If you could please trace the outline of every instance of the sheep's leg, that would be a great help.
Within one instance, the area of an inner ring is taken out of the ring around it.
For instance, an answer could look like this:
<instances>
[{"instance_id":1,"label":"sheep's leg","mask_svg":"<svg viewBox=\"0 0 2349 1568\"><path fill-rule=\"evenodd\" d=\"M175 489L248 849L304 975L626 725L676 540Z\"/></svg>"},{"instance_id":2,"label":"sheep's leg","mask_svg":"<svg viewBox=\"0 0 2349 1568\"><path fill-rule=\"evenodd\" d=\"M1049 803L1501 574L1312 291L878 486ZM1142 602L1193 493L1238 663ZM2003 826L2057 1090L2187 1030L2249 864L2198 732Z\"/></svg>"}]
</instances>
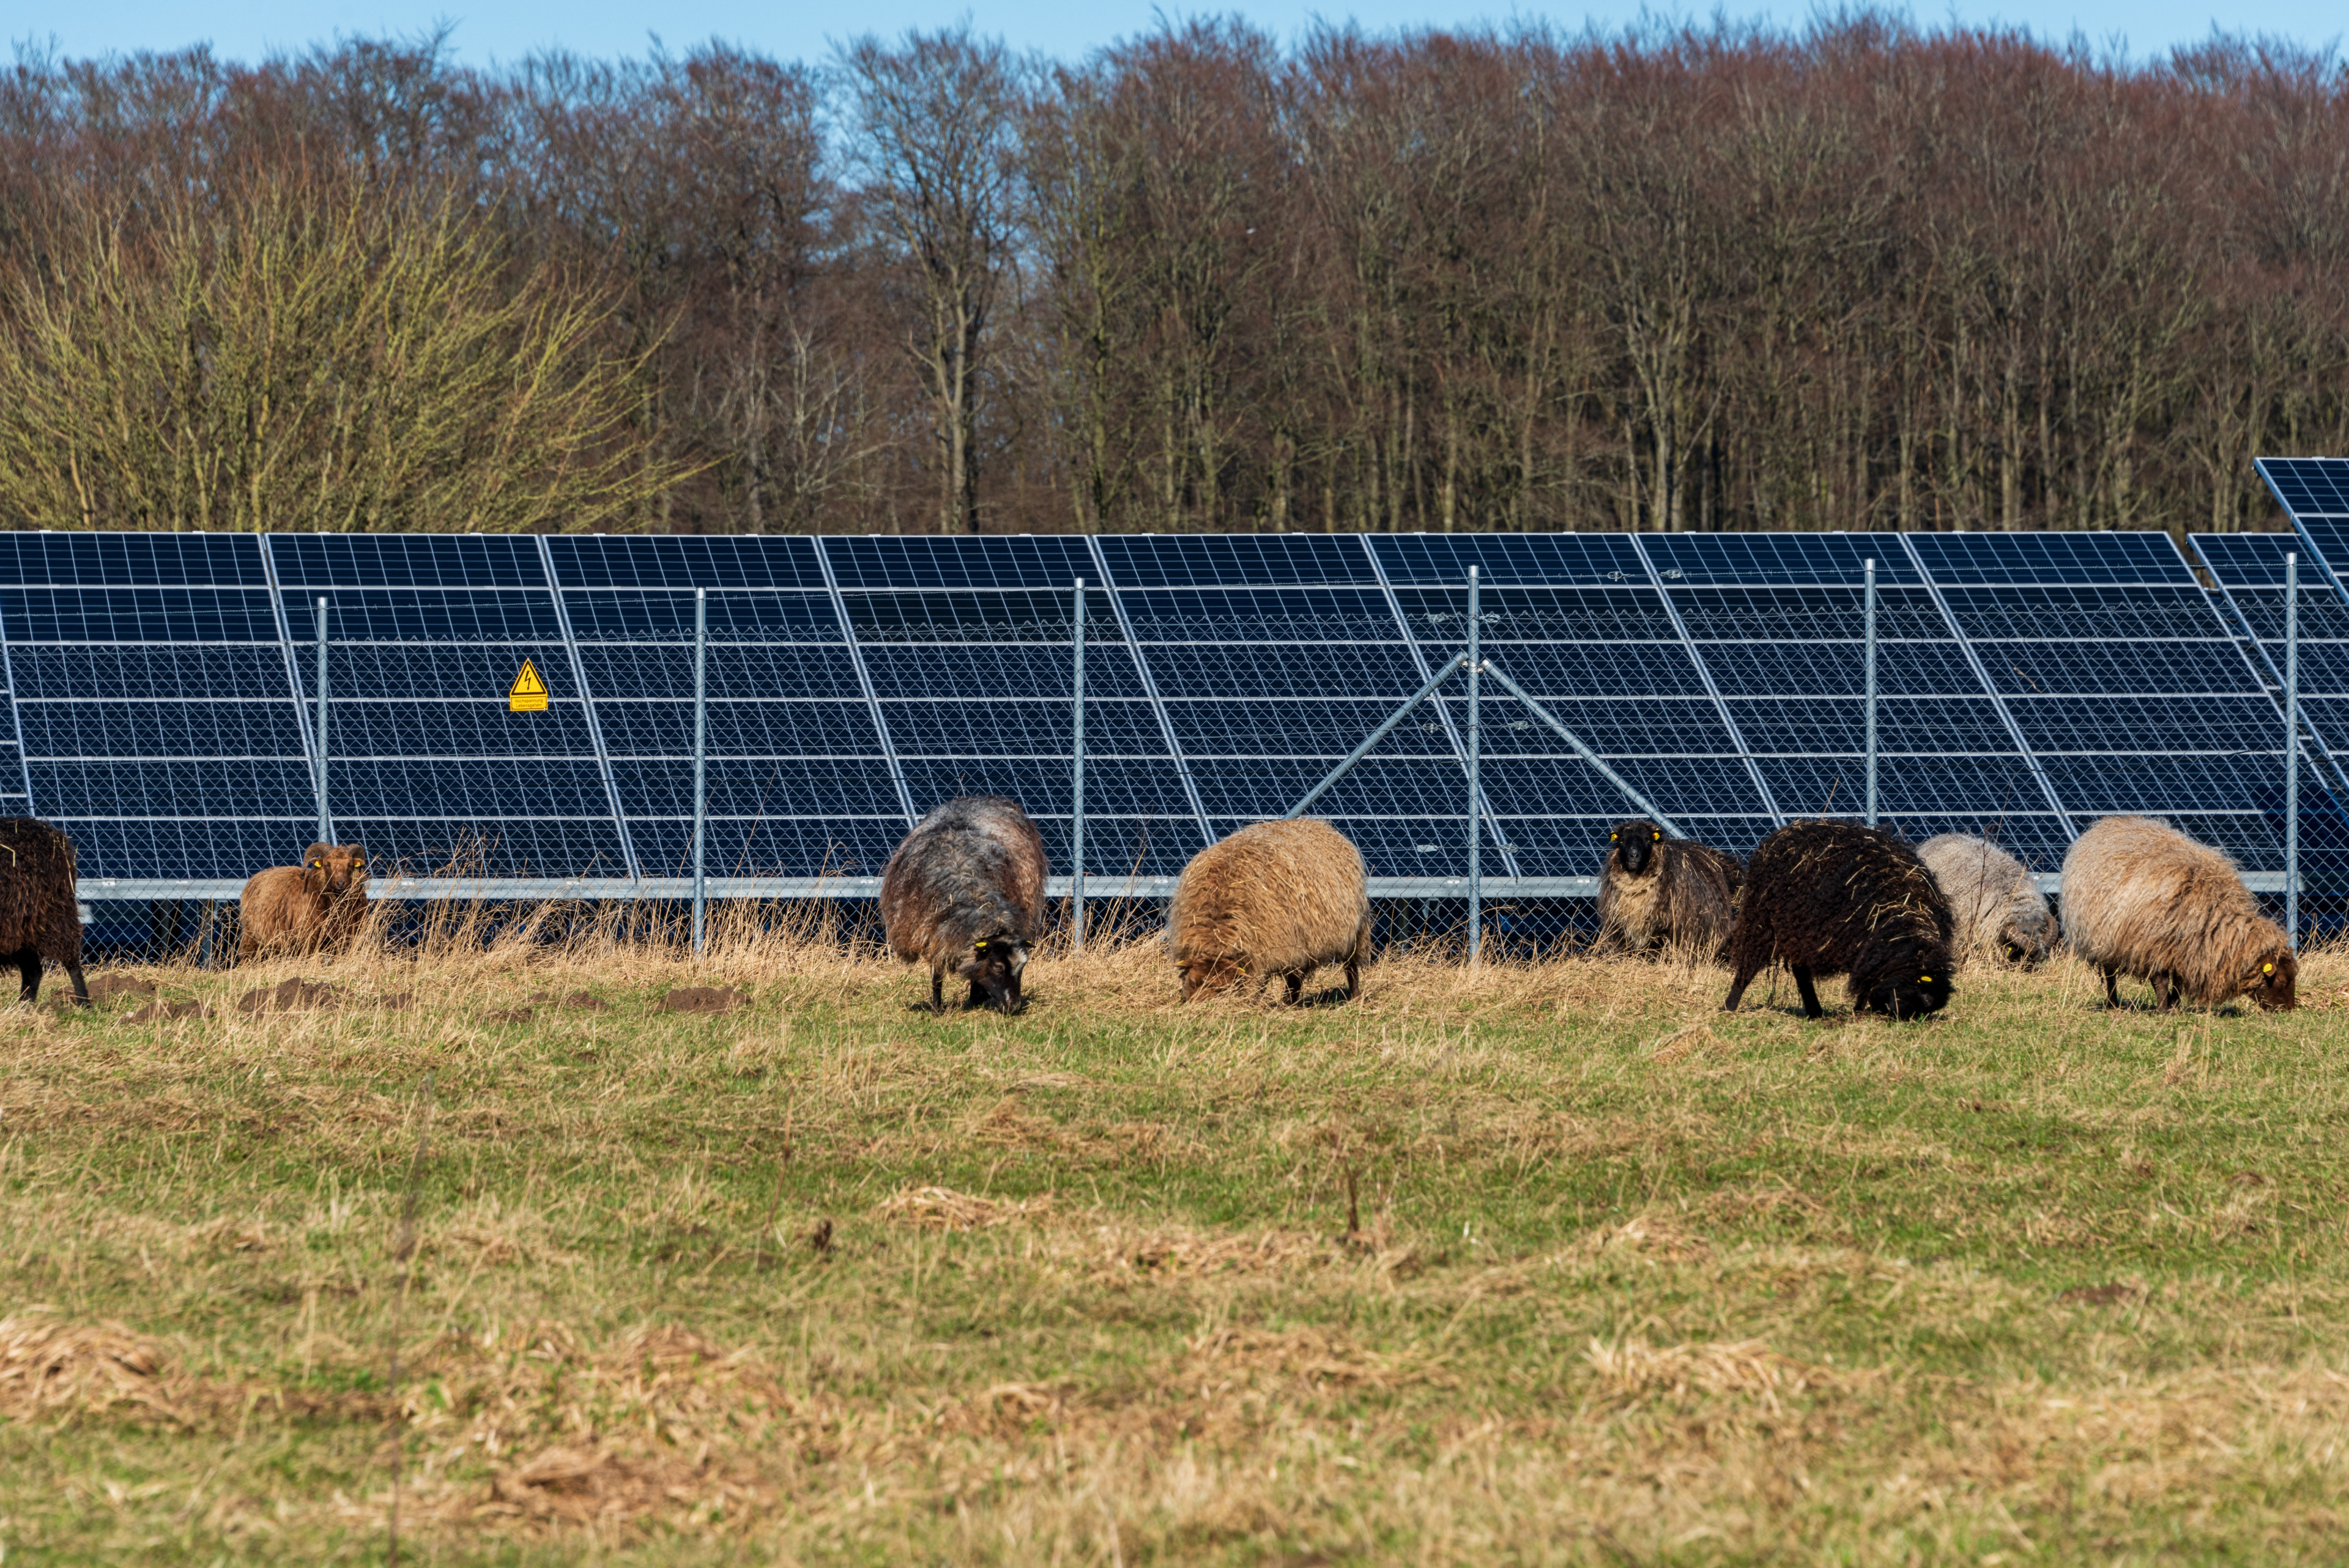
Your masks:
<instances>
[{"instance_id":1,"label":"sheep's leg","mask_svg":"<svg viewBox=\"0 0 2349 1568\"><path fill-rule=\"evenodd\" d=\"M1285 976L1288 1004L1293 1006L1299 1004L1300 999L1302 984L1305 977L1303 971L1289 971Z\"/></svg>"},{"instance_id":2,"label":"sheep's leg","mask_svg":"<svg viewBox=\"0 0 2349 1568\"><path fill-rule=\"evenodd\" d=\"M1759 970L1759 964L1749 966L1741 962L1734 974L1731 990L1722 1007L1722 1012L1736 1012L1744 993Z\"/></svg>"},{"instance_id":3,"label":"sheep's leg","mask_svg":"<svg viewBox=\"0 0 2349 1568\"><path fill-rule=\"evenodd\" d=\"M90 1001L82 968L78 956L66 960L63 966L70 979L78 1005L89 1006Z\"/></svg>"},{"instance_id":4,"label":"sheep's leg","mask_svg":"<svg viewBox=\"0 0 2349 1568\"><path fill-rule=\"evenodd\" d=\"M21 977L20 1001L28 1005L36 1002L42 974L42 960L36 949L28 945L12 956L19 970Z\"/></svg>"},{"instance_id":5,"label":"sheep's leg","mask_svg":"<svg viewBox=\"0 0 2349 1568\"><path fill-rule=\"evenodd\" d=\"M2116 990L2117 969L2113 966L2106 966L2102 970L2106 992L2108 1009L2118 1010L2123 1004Z\"/></svg>"},{"instance_id":6,"label":"sheep's leg","mask_svg":"<svg viewBox=\"0 0 2349 1568\"><path fill-rule=\"evenodd\" d=\"M2176 976L2165 972L2154 977L2153 983L2158 999L2161 1011L2176 1011L2182 989Z\"/></svg>"},{"instance_id":7,"label":"sheep's leg","mask_svg":"<svg viewBox=\"0 0 2349 1568\"><path fill-rule=\"evenodd\" d=\"M1358 999L1360 987L1360 961L1358 956L1350 956L1346 962L1345 969L1347 982L1346 999L1350 1001Z\"/></svg>"},{"instance_id":8,"label":"sheep's leg","mask_svg":"<svg viewBox=\"0 0 2349 1568\"><path fill-rule=\"evenodd\" d=\"M1824 1010L1816 992L1811 970L1802 966L1789 966L1803 1002L1807 1018L1816 1019L1824 1016Z\"/></svg>"},{"instance_id":9,"label":"sheep's leg","mask_svg":"<svg viewBox=\"0 0 2349 1568\"><path fill-rule=\"evenodd\" d=\"M935 1015L943 1015L946 1011L946 1005L943 999L943 971L934 968L932 991L931 1008Z\"/></svg>"}]
</instances>

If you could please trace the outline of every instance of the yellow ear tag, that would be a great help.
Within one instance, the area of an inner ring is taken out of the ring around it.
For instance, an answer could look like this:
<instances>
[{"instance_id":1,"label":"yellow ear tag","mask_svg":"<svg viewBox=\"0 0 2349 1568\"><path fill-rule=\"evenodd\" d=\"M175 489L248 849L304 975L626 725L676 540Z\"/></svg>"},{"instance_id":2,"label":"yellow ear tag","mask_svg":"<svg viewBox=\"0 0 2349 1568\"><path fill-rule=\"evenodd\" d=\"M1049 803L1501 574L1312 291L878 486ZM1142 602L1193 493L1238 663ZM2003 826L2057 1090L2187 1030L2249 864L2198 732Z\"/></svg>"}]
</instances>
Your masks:
<instances>
[{"instance_id":1,"label":"yellow ear tag","mask_svg":"<svg viewBox=\"0 0 2349 1568\"><path fill-rule=\"evenodd\" d=\"M1610 842L1615 842L1619 841L1619 836L1615 834L1610 833Z\"/></svg>"},{"instance_id":2,"label":"yellow ear tag","mask_svg":"<svg viewBox=\"0 0 2349 1568\"><path fill-rule=\"evenodd\" d=\"M2271 962L2263 964L2262 972L2271 974L2274 970L2274 965Z\"/></svg>"},{"instance_id":3,"label":"yellow ear tag","mask_svg":"<svg viewBox=\"0 0 2349 1568\"><path fill-rule=\"evenodd\" d=\"M1651 833L1651 838L1657 841L1661 840L1661 836L1660 831Z\"/></svg>"},{"instance_id":4,"label":"yellow ear tag","mask_svg":"<svg viewBox=\"0 0 2349 1568\"><path fill-rule=\"evenodd\" d=\"M1920 983L1930 983L1932 977L1929 974L1920 976Z\"/></svg>"}]
</instances>

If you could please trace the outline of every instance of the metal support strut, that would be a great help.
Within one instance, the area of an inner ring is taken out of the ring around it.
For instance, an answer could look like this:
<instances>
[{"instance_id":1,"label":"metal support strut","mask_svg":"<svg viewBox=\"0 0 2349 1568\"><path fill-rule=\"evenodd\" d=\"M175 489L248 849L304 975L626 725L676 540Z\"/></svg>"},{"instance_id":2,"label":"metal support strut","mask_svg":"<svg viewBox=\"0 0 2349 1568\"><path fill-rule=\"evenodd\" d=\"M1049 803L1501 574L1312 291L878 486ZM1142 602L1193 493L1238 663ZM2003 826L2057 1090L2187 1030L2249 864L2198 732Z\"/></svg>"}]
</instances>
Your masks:
<instances>
[{"instance_id":1,"label":"metal support strut","mask_svg":"<svg viewBox=\"0 0 2349 1568\"><path fill-rule=\"evenodd\" d=\"M1864 599L1865 679L1866 823L1871 829L1878 825L1878 753L1877 563L1873 556L1866 560Z\"/></svg>"},{"instance_id":2,"label":"metal support strut","mask_svg":"<svg viewBox=\"0 0 2349 1568\"><path fill-rule=\"evenodd\" d=\"M2285 556L2285 926L2288 943L2296 950L2298 944L2299 904L2299 818L2298 611L2298 559L2296 551Z\"/></svg>"},{"instance_id":3,"label":"metal support strut","mask_svg":"<svg viewBox=\"0 0 2349 1568\"><path fill-rule=\"evenodd\" d=\"M1480 725L1480 592L1479 567L1468 566L1466 660L1468 690L1465 753L1467 784L1466 809L1468 909L1468 959L1472 967L1479 961L1481 944L1481 798L1479 784L1481 742Z\"/></svg>"},{"instance_id":4,"label":"metal support strut","mask_svg":"<svg viewBox=\"0 0 2349 1568\"><path fill-rule=\"evenodd\" d=\"M693 783L694 816L692 840L693 886L692 923L692 949L697 957L704 951L706 930L705 830L706 826L706 693L707 589L695 589Z\"/></svg>"},{"instance_id":5,"label":"metal support strut","mask_svg":"<svg viewBox=\"0 0 2349 1568\"><path fill-rule=\"evenodd\" d=\"M1084 738L1086 617L1084 579L1081 576L1074 581L1072 788L1071 854L1071 910L1073 951L1082 951L1085 930L1084 854L1085 794L1085 742Z\"/></svg>"},{"instance_id":6,"label":"metal support strut","mask_svg":"<svg viewBox=\"0 0 2349 1568\"><path fill-rule=\"evenodd\" d=\"M327 656L328 597L322 596L315 600L317 620L317 711L316 719L317 775L316 817L319 842L331 845L335 842L328 804L328 659Z\"/></svg>"}]
</instances>

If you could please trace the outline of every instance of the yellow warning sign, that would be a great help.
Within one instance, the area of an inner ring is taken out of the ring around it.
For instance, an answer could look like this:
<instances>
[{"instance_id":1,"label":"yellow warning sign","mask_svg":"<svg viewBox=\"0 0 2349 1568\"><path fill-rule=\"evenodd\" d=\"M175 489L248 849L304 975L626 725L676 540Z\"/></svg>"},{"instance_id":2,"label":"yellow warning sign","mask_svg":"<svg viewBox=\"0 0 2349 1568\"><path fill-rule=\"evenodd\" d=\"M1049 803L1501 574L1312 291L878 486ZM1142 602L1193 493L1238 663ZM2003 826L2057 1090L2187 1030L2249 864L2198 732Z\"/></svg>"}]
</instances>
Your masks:
<instances>
[{"instance_id":1,"label":"yellow warning sign","mask_svg":"<svg viewBox=\"0 0 2349 1568\"><path fill-rule=\"evenodd\" d=\"M532 660L526 658L510 686L508 696L510 712L543 711L548 709L548 690Z\"/></svg>"}]
</instances>

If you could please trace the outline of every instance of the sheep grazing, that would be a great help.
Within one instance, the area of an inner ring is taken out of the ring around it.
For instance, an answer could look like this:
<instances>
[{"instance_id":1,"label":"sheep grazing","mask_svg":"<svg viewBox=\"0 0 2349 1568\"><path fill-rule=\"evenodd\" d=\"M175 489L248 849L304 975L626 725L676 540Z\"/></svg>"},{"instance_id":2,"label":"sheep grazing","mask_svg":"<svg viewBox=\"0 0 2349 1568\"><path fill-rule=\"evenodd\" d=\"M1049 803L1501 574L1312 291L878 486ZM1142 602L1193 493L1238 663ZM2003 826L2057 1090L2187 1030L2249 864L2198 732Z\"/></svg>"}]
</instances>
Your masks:
<instances>
[{"instance_id":1,"label":"sheep grazing","mask_svg":"<svg viewBox=\"0 0 2349 1568\"><path fill-rule=\"evenodd\" d=\"M932 810L907 834L885 867L879 904L889 944L900 960L928 964L932 976L932 1010L943 1014L945 978L950 971L970 983L966 1006L990 1004L1007 1014L1019 1008L1021 974L1031 944L1041 936L1045 912L1046 852L1037 826L1018 804L1000 796L974 796L953 799Z\"/></svg>"},{"instance_id":2,"label":"sheep grazing","mask_svg":"<svg viewBox=\"0 0 2349 1568\"><path fill-rule=\"evenodd\" d=\"M1638 951L1675 944L1716 955L1724 949L1733 919L1736 891L1744 875L1742 863L1733 855L1691 840L1666 836L1661 826L1642 818L1619 823L1609 834L1610 850L1601 870L1598 909L1600 948L1616 942Z\"/></svg>"},{"instance_id":3,"label":"sheep grazing","mask_svg":"<svg viewBox=\"0 0 2349 1568\"><path fill-rule=\"evenodd\" d=\"M1734 1011L1752 979L1774 960L1789 966L1809 1017L1824 1015L1813 983L1816 972L1847 973L1854 1009L1906 1020L1941 1009L1951 995L1952 916L1940 888L1913 848L1888 833L1850 823L1808 820L1793 823L1765 836L1749 861L1730 942L1734 978L1723 1011Z\"/></svg>"},{"instance_id":4,"label":"sheep grazing","mask_svg":"<svg viewBox=\"0 0 2349 1568\"><path fill-rule=\"evenodd\" d=\"M261 956L332 952L347 946L365 914L367 860L363 846L312 843L305 853L302 865L272 867L253 875L241 892L239 961Z\"/></svg>"},{"instance_id":5,"label":"sheep grazing","mask_svg":"<svg viewBox=\"0 0 2349 1568\"><path fill-rule=\"evenodd\" d=\"M1953 950L1961 957L2002 958L2028 969L2035 967L2052 950L2058 930L2045 898L2019 860L1980 837L1945 833L1926 840L1917 849L1947 899L1957 926Z\"/></svg>"},{"instance_id":6,"label":"sheep grazing","mask_svg":"<svg viewBox=\"0 0 2349 1568\"><path fill-rule=\"evenodd\" d=\"M77 852L72 839L47 823L28 818L0 819L0 950L20 969L22 1002L36 1002L45 960L58 962L71 980L76 1003L88 1006L90 999L81 963L82 929L79 919Z\"/></svg>"},{"instance_id":7,"label":"sheep grazing","mask_svg":"<svg viewBox=\"0 0 2349 1568\"><path fill-rule=\"evenodd\" d=\"M1368 950L1371 918L1364 862L1356 846L1324 821L1308 819L1265 821L1239 830L1195 856L1181 875L1168 911L1169 943L1185 1001L1203 989L1224 990L1247 975L1286 977L1288 1002L1297 1003L1306 977L1319 965L1343 963L1349 1000L1360 994L1360 966Z\"/></svg>"},{"instance_id":8,"label":"sheep grazing","mask_svg":"<svg viewBox=\"0 0 2349 1568\"><path fill-rule=\"evenodd\" d=\"M2296 1005L2297 961L2282 929L2264 916L2229 857L2157 821L2140 816L2112 816L2097 821L2075 841L2064 861L2061 902L2062 929L2078 958L2103 970L2109 1006L2121 1006L2116 978L2122 973L2151 981L2162 1009L2175 1008L2181 995L2212 1009L2239 995L2249 995L2262 1008L2288 1011Z\"/></svg>"}]
</instances>

